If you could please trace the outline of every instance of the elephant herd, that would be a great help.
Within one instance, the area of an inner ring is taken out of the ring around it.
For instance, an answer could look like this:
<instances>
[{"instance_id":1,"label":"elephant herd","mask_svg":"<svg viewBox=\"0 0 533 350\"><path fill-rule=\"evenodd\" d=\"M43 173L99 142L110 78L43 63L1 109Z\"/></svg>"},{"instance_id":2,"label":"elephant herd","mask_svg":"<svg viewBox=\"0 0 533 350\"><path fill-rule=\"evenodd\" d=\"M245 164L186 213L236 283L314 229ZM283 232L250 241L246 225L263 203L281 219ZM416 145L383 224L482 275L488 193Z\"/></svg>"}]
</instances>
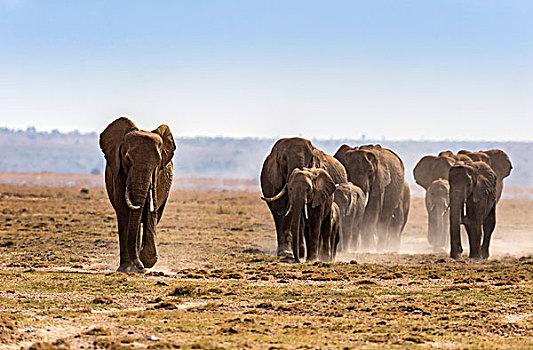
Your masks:
<instances>
[{"instance_id":1,"label":"elephant herd","mask_svg":"<svg viewBox=\"0 0 533 350\"><path fill-rule=\"evenodd\" d=\"M337 251L362 251L395 252L399 250L401 234L406 224L410 206L410 190L405 178L404 164L396 153L379 145L366 145L354 147L342 144L333 157L314 147L310 141L302 138L284 138L277 141L264 162L260 178L263 197L273 215L277 236L277 256L284 256L297 262L318 260L333 261ZM465 227L469 242L471 258L488 258L490 239L496 223L495 210L503 188L503 179L510 174L512 166L508 156L502 150L494 149L480 152L460 151L456 155L449 151L442 152L437 156L424 156L416 165L413 172L416 183L426 190L425 198L428 215L428 241L435 251L443 251L450 244L450 256L457 259L462 253L460 231L461 223Z\"/></svg>"},{"instance_id":2,"label":"elephant herd","mask_svg":"<svg viewBox=\"0 0 533 350\"><path fill-rule=\"evenodd\" d=\"M284 138L277 141L263 163L260 178L263 197L273 215L277 236L277 254L298 262L319 260L334 261L337 251L398 251L402 232L406 224L410 206L410 190L405 178L405 167L399 156L392 151L379 145L366 145L355 147L343 145L331 156L314 147L310 141L302 138ZM120 261L119 272L133 272L154 266L158 259L156 226L161 218L168 198L173 177L173 157L176 147L168 125L162 125L150 132L139 130L130 119L122 117L111 123L100 135L100 145L106 160L105 179L108 196L117 216L119 237ZM428 214L428 240L436 251L443 250L450 243L452 257L459 257L462 252L459 226L464 225L468 234L471 258L488 258L490 238L495 225L495 206L501 196L504 178L509 176L512 167L508 156L501 149L476 152L461 151L457 154L447 151L435 156L424 156L413 169L416 182L426 190L426 203Z\"/></svg>"},{"instance_id":3,"label":"elephant herd","mask_svg":"<svg viewBox=\"0 0 533 350\"><path fill-rule=\"evenodd\" d=\"M379 145L368 145L357 147L341 146L333 157L314 147L309 140L301 138L286 138L278 140L264 162L260 177L263 196L273 216L277 233L278 255L294 258L296 262L304 260L334 260L338 248L345 250L360 250L397 251L400 243L400 236L406 223L410 205L410 191L405 179L405 170L402 160L394 152Z\"/></svg>"}]
</instances>

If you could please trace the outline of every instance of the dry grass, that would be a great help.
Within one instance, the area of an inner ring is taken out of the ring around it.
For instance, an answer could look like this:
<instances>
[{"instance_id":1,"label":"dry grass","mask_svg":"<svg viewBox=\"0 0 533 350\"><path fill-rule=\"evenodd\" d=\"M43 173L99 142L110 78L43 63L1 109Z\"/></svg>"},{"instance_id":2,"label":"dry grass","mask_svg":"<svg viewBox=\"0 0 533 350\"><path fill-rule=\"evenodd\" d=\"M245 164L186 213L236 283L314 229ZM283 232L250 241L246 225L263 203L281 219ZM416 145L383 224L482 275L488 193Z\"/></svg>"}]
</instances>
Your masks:
<instances>
[{"instance_id":1,"label":"dry grass","mask_svg":"<svg viewBox=\"0 0 533 350\"><path fill-rule=\"evenodd\" d=\"M402 251L421 254L378 255L374 254L343 255L338 263L290 264L273 257L275 235L270 214L256 192L236 191L177 191L173 193L159 228L160 261L152 272L144 275L116 273L118 251L114 213L101 187L51 187L0 185L0 348L64 349L69 348L129 349L134 348L164 349L259 348L289 349L296 348L527 348L533 341L533 258L519 255L530 250L533 202L518 199L501 201L493 251L497 257L488 261L450 260L443 254L428 254L424 234L426 225L422 199L415 197ZM506 251L518 256L506 257Z\"/></svg>"}]
</instances>

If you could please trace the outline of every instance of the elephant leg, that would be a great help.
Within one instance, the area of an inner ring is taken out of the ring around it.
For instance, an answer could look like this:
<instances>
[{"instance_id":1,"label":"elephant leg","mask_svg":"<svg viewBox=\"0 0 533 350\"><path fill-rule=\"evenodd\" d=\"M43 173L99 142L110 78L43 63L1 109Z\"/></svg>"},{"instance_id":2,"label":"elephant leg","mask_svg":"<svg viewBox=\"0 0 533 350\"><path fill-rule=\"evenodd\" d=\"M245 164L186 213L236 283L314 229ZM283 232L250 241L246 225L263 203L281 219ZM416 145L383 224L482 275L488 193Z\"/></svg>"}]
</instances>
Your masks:
<instances>
[{"instance_id":1,"label":"elephant leg","mask_svg":"<svg viewBox=\"0 0 533 350\"><path fill-rule=\"evenodd\" d=\"M330 244L330 261L334 262L336 257L337 250L339 242L339 236L341 228L341 227L338 222L334 222L332 226L331 234L329 238Z\"/></svg>"},{"instance_id":2,"label":"elephant leg","mask_svg":"<svg viewBox=\"0 0 533 350\"><path fill-rule=\"evenodd\" d=\"M400 237L402 229L404 225L404 214L403 209L400 205L395 211L388 231L388 249L393 252L398 252L400 247Z\"/></svg>"},{"instance_id":3,"label":"elephant leg","mask_svg":"<svg viewBox=\"0 0 533 350\"><path fill-rule=\"evenodd\" d=\"M483 242L481 248L481 257L485 259L489 258L489 248L491 237L495 227L496 221L495 210L495 206L494 204L491 210L485 220L483 224Z\"/></svg>"},{"instance_id":4,"label":"elephant leg","mask_svg":"<svg viewBox=\"0 0 533 350\"><path fill-rule=\"evenodd\" d=\"M311 214L309 225L309 238L306 243L307 249L307 261L315 261L318 259L319 255L320 236L321 230L321 225L318 219Z\"/></svg>"},{"instance_id":5,"label":"elephant leg","mask_svg":"<svg viewBox=\"0 0 533 350\"><path fill-rule=\"evenodd\" d=\"M142 246L140 252L140 259L143 264L146 268L150 268L154 266L157 261L158 257L157 248L157 240L156 223L157 219L156 212L147 211L143 224L143 235Z\"/></svg>"},{"instance_id":6,"label":"elephant leg","mask_svg":"<svg viewBox=\"0 0 533 350\"><path fill-rule=\"evenodd\" d=\"M377 251L380 252L388 251L390 249L390 245L394 229L393 227L393 213L382 213L378 221L377 228Z\"/></svg>"},{"instance_id":7,"label":"elephant leg","mask_svg":"<svg viewBox=\"0 0 533 350\"><path fill-rule=\"evenodd\" d=\"M376 243L377 227L377 223L379 215L378 209L376 208L376 204L371 203L369 199L369 202L366 210L365 210L361 226L361 251L369 251L375 249Z\"/></svg>"},{"instance_id":8,"label":"elephant leg","mask_svg":"<svg viewBox=\"0 0 533 350\"><path fill-rule=\"evenodd\" d=\"M351 236L352 234L350 225L351 221L351 217L347 216L342 216L344 217L340 217L340 227L341 234L340 234L342 239L339 243L339 247L337 247L340 251L344 252L348 252L351 248Z\"/></svg>"},{"instance_id":9,"label":"elephant leg","mask_svg":"<svg viewBox=\"0 0 533 350\"><path fill-rule=\"evenodd\" d=\"M475 222L467 225L466 227L468 235L470 252L469 255L470 258L477 259L481 257L480 251L481 245L481 223L476 222L479 220L476 220Z\"/></svg>"},{"instance_id":10,"label":"elephant leg","mask_svg":"<svg viewBox=\"0 0 533 350\"><path fill-rule=\"evenodd\" d=\"M117 271L122 272L131 272L135 270L131 260L128 253L128 231L127 233L128 225L128 217L127 213L118 213L117 211L117 215L119 238L119 244L120 254L119 267Z\"/></svg>"},{"instance_id":11,"label":"elephant leg","mask_svg":"<svg viewBox=\"0 0 533 350\"><path fill-rule=\"evenodd\" d=\"M353 235L352 242L352 251L356 251L360 250L361 244L361 221L360 219L358 223L355 219L352 225L352 231Z\"/></svg>"},{"instance_id":12,"label":"elephant leg","mask_svg":"<svg viewBox=\"0 0 533 350\"><path fill-rule=\"evenodd\" d=\"M277 217L276 225L278 246L277 251L277 256L293 257L291 248L292 236L290 229L290 214L287 216L281 215Z\"/></svg>"},{"instance_id":13,"label":"elephant leg","mask_svg":"<svg viewBox=\"0 0 533 350\"><path fill-rule=\"evenodd\" d=\"M354 221L353 217L344 217L341 222L345 226L338 225L340 230L342 226L342 231L344 231L343 235L344 243L344 250L345 252L349 252L354 250L354 242L353 221Z\"/></svg>"},{"instance_id":14,"label":"elephant leg","mask_svg":"<svg viewBox=\"0 0 533 350\"><path fill-rule=\"evenodd\" d=\"M332 241L331 243L332 233L333 235L332 229L333 229L330 215L324 220L320 233L320 247L319 256L320 260L325 261L330 261L331 259Z\"/></svg>"}]
</instances>

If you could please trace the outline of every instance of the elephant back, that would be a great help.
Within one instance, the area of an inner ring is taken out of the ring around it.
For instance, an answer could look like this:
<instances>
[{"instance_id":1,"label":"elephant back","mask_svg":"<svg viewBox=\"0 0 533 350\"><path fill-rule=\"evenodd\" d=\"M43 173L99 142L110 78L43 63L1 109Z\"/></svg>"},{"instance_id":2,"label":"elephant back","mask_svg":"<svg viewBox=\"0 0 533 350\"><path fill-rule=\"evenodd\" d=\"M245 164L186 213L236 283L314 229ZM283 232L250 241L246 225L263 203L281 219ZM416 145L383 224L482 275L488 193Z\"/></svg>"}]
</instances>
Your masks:
<instances>
[{"instance_id":1,"label":"elephant back","mask_svg":"<svg viewBox=\"0 0 533 350\"><path fill-rule=\"evenodd\" d=\"M347 172L343 164L338 160L330 155L324 154L324 165L323 167L328 173L336 184L342 184L348 182Z\"/></svg>"}]
</instances>

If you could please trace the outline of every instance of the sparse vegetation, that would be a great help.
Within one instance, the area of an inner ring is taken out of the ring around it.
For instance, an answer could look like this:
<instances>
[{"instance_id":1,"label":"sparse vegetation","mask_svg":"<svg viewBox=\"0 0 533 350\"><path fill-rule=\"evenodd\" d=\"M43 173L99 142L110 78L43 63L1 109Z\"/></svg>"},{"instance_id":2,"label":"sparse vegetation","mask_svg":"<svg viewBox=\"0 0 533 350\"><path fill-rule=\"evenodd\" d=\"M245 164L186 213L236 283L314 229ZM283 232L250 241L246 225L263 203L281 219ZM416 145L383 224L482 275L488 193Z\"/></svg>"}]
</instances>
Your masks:
<instances>
[{"instance_id":1,"label":"sparse vegetation","mask_svg":"<svg viewBox=\"0 0 533 350\"><path fill-rule=\"evenodd\" d=\"M91 187L88 198L79 195L79 187L49 187L0 185L0 344L33 344L33 349L66 349L70 348L129 349L133 346L152 349L197 348L302 348L308 346L323 348L527 348L533 341L533 257L499 257L484 262L466 259L453 261L444 254L387 255L377 254L340 255L341 262L295 264L273 257L275 234L270 214L256 192L234 191L180 191L172 193L159 229L160 261L153 271L143 275L116 273L118 248L114 213L102 187ZM500 218L493 245L497 248L503 237L513 242L528 237L533 219L528 213L533 203L520 199L504 200L499 207ZM404 241L413 247L426 246L424 235L426 224L423 199L415 197ZM219 206L225 209L223 215L215 214Z\"/></svg>"}]
</instances>

